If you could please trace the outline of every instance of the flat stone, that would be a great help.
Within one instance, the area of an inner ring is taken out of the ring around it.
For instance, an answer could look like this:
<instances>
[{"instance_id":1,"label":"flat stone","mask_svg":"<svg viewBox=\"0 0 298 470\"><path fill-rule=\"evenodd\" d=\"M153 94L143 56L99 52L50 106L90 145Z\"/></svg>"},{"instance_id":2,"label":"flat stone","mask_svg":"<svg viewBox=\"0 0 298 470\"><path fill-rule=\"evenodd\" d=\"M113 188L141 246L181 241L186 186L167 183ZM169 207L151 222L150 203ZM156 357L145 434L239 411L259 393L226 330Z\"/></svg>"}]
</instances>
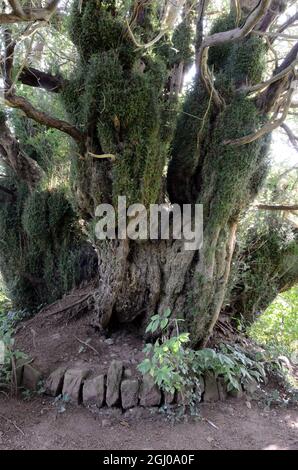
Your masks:
<instances>
[{"instance_id":1,"label":"flat stone","mask_svg":"<svg viewBox=\"0 0 298 470\"><path fill-rule=\"evenodd\" d=\"M185 403L184 404L183 393L182 395L181 391L180 391L176 393L176 401L177 405L184 405Z\"/></svg>"},{"instance_id":2,"label":"flat stone","mask_svg":"<svg viewBox=\"0 0 298 470\"><path fill-rule=\"evenodd\" d=\"M94 404L99 408L103 406L105 398L105 375L100 375L94 378L86 380L83 385L83 401L84 405Z\"/></svg>"},{"instance_id":3,"label":"flat stone","mask_svg":"<svg viewBox=\"0 0 298 470\"><path fill-rule=\"evenodd\" d=\"M105 343L109 345L113 345L114 344L114 340L111 338L109 338L105 340Z\"/></svg>"},{"instance_id":4,"label":"flat stone","mask_svg":"<svg viewBox=\"0 0 298 470\"><path fill-rule=\"evenodd\" d=\"M139 396L140 400L140 405L146 407L155 406L159 406L161 401L161 393L157 386L154 382L153 378L149 375L145 375L143 378L140 388L140 392Z\"/></svg>"},{"instance_id":5,"label":"flat stone","mask_svg":"<svg viewBox=\"0 0 298 470\"><path fill-rule=\"evenodd\" d=\"M108 407L114 406L118 404L120 400L120 387L123 371L123 365L122 361L117 360L113 360L110 365L107 376L107 387L106 402Z\"/></svg>"},{"instance_id":6,"label":"flat stone","mask_svg":"<svg viewBox=\"0 0 298 470\"><path fill-rule=\"evenodd\" d=\"M133 376L131 369L125 368L124 373L123 375L124 379L128 379L132 378L132 374Z\"/></svg>"},{"instance_id":7,"label":"flat stone","mask_svg":"<svg viewBox=\"0 0 298 470\"><path fill-rule=\"evenodd\" d=\"M228 393L227 392L227 388L223 378L219 378L217 379L218 389L219 397L220 401L225 401L227 398Z\"/></svg>"},{"instance_id":8,"label":"flat stone","mask_svg":"<svg viewBox=\"0 0 298 470\"><path fill-rule=\"evenodd\" d=\"M22 385L23 375L24 365L28 362L29 362L28 358L26 359L23 358L21 359L16 360L16 377L17 387L19 387Z\"/></svg>"},{"instance_id":9,"label":"flat stone","mask_svg":"<svg viewBox=\"0 0 298 470\"><path fill-rule=\"evenodd\" d=\"M208 402L219 401L219 393L218 388L217 381L214 375L212 374L206 374L205 377L205 385L204 398L204 402Z\"/></svg>"},{"instance_id":10,"label":"flat stone","mask_svg":"<svg viewBox=\"0 0 298 470\"><path fill-rule=\"evenodd\" d=\"M122 408L126 410L127 409L132 408L138 405L139 383L140 382L136 379L126 379L122 381L121 386L121 396Z\"/></svg>"},{"instance_id":11,"label":"flat stone","mask_svg":"<svg viewBox=\"0 0 298 470\"><path fill-rule=\"evenodd\" d=\"M201 376L199 377L201 392L201 394L203 394L205 390L205 381L203 376Z\"/></svg>"},{"instance_id":12,"label":"flat stone","mask_svg":"<svg viewBox=\"0 0 298 470\"><path fill-rule=\"evenodd\" d=\"M69 397L70 401L76 404L80 404L82 400L82 390L84 378L85 380L89 374L89 370L85 369L73 368L75 369L68 369L65 374L64 379L62 394Z\"/></svg>"},{"instance_id":13,"label":"flat stone","mask_svg":"<svg viewBox=\"0 0 298 470\"><path fill-rule=\"evenodd\" d=\"M36 391L38 390L39 384L42 378L42 374L39 371L29 364L25 364L23 368L22 387L29 390Z\"/></svg>"},{"instance_id":14,"label":"flat stone","mask_svg":"<svg viewBox=\"0 0 298 470\"><path fill-rule=\"evenodd\" d=\"M62 392L63 387L64 377L66 371L66 367L59 367L50 374L45 383L45 393L48 395L55 397L61 394Z\"/></svg>"},{"instance_id":15,"label":"flat stone","mask_svg":"<svg viewBox=\"0 0 298 470\"><path fill-rule=\"evenodd\" d=\"M168 405L173 403L175 399L175 391L174 393L168 392L164 392L164 399L165 405Z\"/></svg>"},{"instance_id":16,"label":"flat stone","mask_svg":"<svg viewBox=\"0 0 298 470\"><path fill-rule=\"evenodd\" d=\"M237 389L233 389L229 391L228 394L229 395L234 398L239 399L243 398L243 396L244 394L242 389L238 390Z\"/></svg>"}]
</instances>

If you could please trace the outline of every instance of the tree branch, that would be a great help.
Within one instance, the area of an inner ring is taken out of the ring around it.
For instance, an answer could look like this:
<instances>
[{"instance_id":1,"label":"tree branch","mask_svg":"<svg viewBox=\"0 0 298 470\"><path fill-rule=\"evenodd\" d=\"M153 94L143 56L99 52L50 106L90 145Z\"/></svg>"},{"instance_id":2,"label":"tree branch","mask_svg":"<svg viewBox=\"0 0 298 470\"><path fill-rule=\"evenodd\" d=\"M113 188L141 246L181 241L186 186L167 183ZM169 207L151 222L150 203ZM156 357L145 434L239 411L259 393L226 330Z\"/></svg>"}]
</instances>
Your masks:
<instances>
[{"instance_id":1,"label":"tree branch","mask_svg":"<svg viewBox=\"0 0 298 470\"><path fill-rule=\"evenodd\" d=\"M286 133L292 145L298 153L298 138L293 132L287 124L283 123L281 126L282 128Z\"/></svg>"},{"instance_id":2,"label":"tree branch","mask_svg":"<svg viewBox=\"0 0 298 470\"><path fill-rule=\"evenodd\" d=\"M287 6L287 0L272 0L270 7L260 23L257 28L258 31L263 31L263 32L267 31L274 22L277 17L286 10Z\"/></svg>"},{"instance_id":3,"label":"tree branch","mask_svg":"<svg viewBox=\"0 0 298 470\"><path fill-rule=\"evenodd\" d=\"M17 108L21 109L25 114L28 118L32 119L41 124L49 128L54 128L63 132L67 134L73 138L76 142L81 143L83 142L85 137L83 133L81 132L74 126L65 121L55 118L43 112L38 110L27 100L23 97L12 94L5 94L5 101L10 107Z\"/></svg>"},{"instance_id":4,"label":"tree branch","mask_svg":"<svg viewBox=\"0 0 298 470\"><path fill-rule=\"evenodd\" d=\"M51 17L55 12L58 6L60 0L54 0L50 1L46 7L42 8L22 8L20 4L17 0L10 0L9 2L12 9L12 13L0 13L0 24L8 24L24 22L49 21Z\"/></svg>"},{"instance_id":5,"label":"tree branch","mask_svg":"<svg viewBox=\"0 0 298 470\"><path fill-rule=\"evenodd\" d=\"M275 70L280 72L276 72L271 78L264 82L259 83L256 85L249 87L245 88L243 87L242 86L241 91L248 91L249 93L253 93L257 91L261 91L267 88L272 84L284 78L285 76L293 71L295 67L298 63L298 57L294 59L292 63L283 68L279 67Z\"/></svg>"},{"instance_id":6,"label":"tree branch","mask_svg":"<svg viewBox=\"0 0 298 470\"><path fill-rule=\"evenodd\" d=\"M34 189L41 179L43 174L43 172L37 162L29 157L21 150L18 142L9 129L4 118L1 118L0 125L0 154L2 157L5 164L10 167L19 179L25 181L30 189Z\"/></svg>"},{"instance_id":7,"label":"tree branch","mask_svg":"<svg viewBox=\"0 0 298 470\"><path fill-rule=\"evenodd\" d=\"M137 48L143 48L145 49L151 47L155 44L173 27L178 16L186 1L187 0L178 0L174 1L170 0L167 0L165 5L163 17L161 21L161 28L159 33L154 39L149 42L145 44L138 43L136 39L130 26L130 24L126 19L127 30L132 41Z\"/></svg>"},{"instance_id":8,"label":"tree branch","mask_svg":"<svg viewBox=\"0 0 298 470\"><path fill-rule=\"evenodd\" d=\"M48 73L39 70L32 67L24 67L21 72L18 80L23 84L33 87L41 88L47 91L55 93L59 93L64 86L66 82L63 78L58 76L54 76Z\"/></svg>"},{"instance_id":9,"label":"tree branch","mask_svg":"<svg viewBox=\"0 0 298 470\"><path fill-rule=\"evenodd\" d=\"M14 13L20 17L24 17L25 15L25 13L21 5L18 0L8 0L9 3L12 9L13 13Z\"/></svg>"},{"instance_id":10,"label":"tree branch","mask_svg":"<svg viewBox=\"0 0 298 470\"><path fill-rule=\"evenodd\" d=\"M294 69L298 62L298 41L292 48L287 55L282 63L275 71L273 76L271 80L271 84L260 97L258 101L259 108L266 112L270 112L270 111L281 95L289 85L290 82L295 79L295 71ZM287 79L284 78L286 77L285 72L287 75ZM279 79L275 80L276 76Z\"/></svg>"},{"instance_id":11,"label":"tree branch","mask_svg":"<svg viewBox=\"0 0 298 470\"><path fill-rule=\"evenodd\" d=\"M209 0L201 0L198 4L197 11L196 33L196 41L195 45L196 53L196 57L199 57L198 56L203 39L204 27L204 19L205 15L209 2ZM198 59L197 58L196 63L198 63Z\"/></svg>"},{"instance_id":12,"label":"tree branch","mask_svg":"<svg viewBox=\"0 0 298 470\"><path fill-rule=\"evenodd\" d=\"M197 60L197 67L200 73L203 82L210 95L212 89L213 91L213 98L216 105L220 108L224 104L218 93L214 88L210 72L208 66L208 53L209 47L220 45L230 42L234 42L247 36L259 22L266 12L270 4L271 0L260 0L258 5L249 16L242 27L238 27L228 31L216 33L204 39L200 48Z\"/></svg>"},{"instance_id":13,"label":"tree branch","mask_svg":"<svg viewBox=\"0 0 298 470\"><path fill-rule=\"evenodd\" d=\"M298 19L298 12L292 16L284 23L277 29L277 33L282 33L288 28L292 26Z\"/></svg>"},{"instance_id":14,"label":"tree branch","mask_svg":"<svg viewBox=\"0 0 298 470\"><path fill-rule=\"evenodd\" d=\"M298 204L288 205L274 205L260 204L256 206L256 207L261 210L267 210L276 211L274 210L283 211L297 211L298 209Z\"/></svg>"},{"instance_id":15,"label":"tree branch","mask_svg":"<svg viewBox=\"0 0 298 470\"><path fill-rule=\"evenodd\" d=\"M11 31L7 29L4 31L5 49L4 60L2 64L2 68L4 79L4 97L5 103L14 108L18 108L22 110L28 118L32 119L39 123L48 127L57 129L71 136L76 142L80 144L85 140L85 136L79 129L65 121L53 117L37 109L25 98L21 96L16 96L12 80L12 74L14 54L15 44L11 38ZM45 80L45 76L40 74L40 79L43 79L44 85L46 85ZM28 73L25 78L28 78Z\"/></svg>"},{"instance_id":16,"label":"tree branch","mask_svg":"<svg viewBox=\"0 0 298 470\"><path fill-rule=\"evenodd\" d=\"M227 140L222 143L225 145L242 145L250 143L255 141L259 139L265 135L271 132L275 129L282 125L287 116L290 106L292 97L294 92L294 88L291 88L287 95L283 111L281 117L270 121L255 132L246 136L233 140Z\"/></svg>"}]
</instances>

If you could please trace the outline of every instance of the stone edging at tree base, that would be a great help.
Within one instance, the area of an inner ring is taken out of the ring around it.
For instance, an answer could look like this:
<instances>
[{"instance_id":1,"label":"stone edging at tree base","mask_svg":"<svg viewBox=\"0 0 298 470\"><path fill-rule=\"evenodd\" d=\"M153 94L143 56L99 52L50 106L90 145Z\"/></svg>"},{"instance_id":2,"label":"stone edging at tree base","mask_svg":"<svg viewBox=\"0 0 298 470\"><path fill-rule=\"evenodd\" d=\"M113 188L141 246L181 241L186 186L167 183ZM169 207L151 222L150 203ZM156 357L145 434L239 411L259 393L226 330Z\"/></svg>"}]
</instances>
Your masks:
<instances>
[{"instance_id":1,"label":"stone edging at tree base","mask_svg":"<svg viewBox=\"0 0 298 470\"><path fill-rule=\"evenodd\" d=\"M75 368L60 367L52 372L45 381L44 386L46 395L56 397L60 395L67 396L70 402L74 404L87 406L94 405L100 408L104 406L111 407L120 407L125 410L138 406L145 407L157 407L164 404L171 405L182 403L179 394L163 393L154 383L152 377L148 375L141 379L132 376L131 370L124 368L122 361L112 360L107 373L93 377L91 369L79 367ZM257 381L249 382L240 392L228 393L222 378L216 378L211 373L201 378L201 385L198 389L199 401L212 402L225 400L228 395L240 398L245 394L252 395L258 387ZM34 391L39 389L42 378L42 374L30 364L18 363L17 368L17 378L18 386Z\"/></svg>"}]
</instances>

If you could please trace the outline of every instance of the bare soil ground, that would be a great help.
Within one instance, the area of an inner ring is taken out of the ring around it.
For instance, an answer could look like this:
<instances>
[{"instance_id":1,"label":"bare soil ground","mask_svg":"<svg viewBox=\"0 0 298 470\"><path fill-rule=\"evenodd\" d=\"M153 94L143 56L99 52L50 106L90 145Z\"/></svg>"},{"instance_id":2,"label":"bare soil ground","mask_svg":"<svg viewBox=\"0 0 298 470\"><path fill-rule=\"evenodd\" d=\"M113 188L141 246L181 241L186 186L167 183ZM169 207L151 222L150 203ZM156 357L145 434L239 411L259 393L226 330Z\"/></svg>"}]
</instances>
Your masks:
<instances>
[{"instance_id":1,"label":"bare soil ground","mask_svg":"<svg viewBox=\"0 0 298 470\"><path fill-rule=\"evenodd\" d=\"M172 424L155 410L143 410L139 408L123 413L117 409L96 411L80 407L66 406L65 413L59 413L53 399L35 398L29 401L13 400L0 395L0 450L23 449L79 449L114 450L200 450L204 449L225 450L235 449L288 450L298 449L298 411L291 409L275 409L264 412L255 403L249 409L245 402L232 399L222 403L202 404L201 411L203 419L193 422ZM215 424L215 428L209 422Z\"/></svg>"},{"instance_id":2,"label":"bare soil ground","mask_svg":"<svg viewBox=\"0 0 298 470\"><path fill-rule=\"evenodd\" d=\"M92 326L90 316L85 316L75 321L67 321L52 315L46 316L41 312L30 320L19 324L15 338L16 349L26 353L29 357L34 359L33 364L46 377L54 370L61 366L80 366L91 369L94 375L106 372L112 359L119 359L123 361L125 367L131 369L132 373L137 375L136 367L143 357L142 349L145 343L142 338L135 334L134 329L129 330L125 329L103 334Z\"/></svg>"},{"instance_id":3,"label":"bare soil ground","mask_svg":"<svg viewBox=\"0 0 298 470\"><path fill-rule=\"evenodd\" d=\"M266 411L255 401L248 402L231 398L226 401L212 404L201 403L201 419L184 422L172 422L156 409L146 410L138 407L124 413L119 409L90 409L66 405L51 398L41 396L31 397L28 401L10 398L0 391L0 449L80 449L125 450L139 449L150 450L249 449L298 449L298 409L277 408ZM64 313L56 315L52 307L18 326L16 337L16 347L34 359L33 363L45 376L61 365L78 365L88 366L94 373L105 372L113 358L122 359L126 367L136 374L136 366L142 358L142 349L144 342L133 330L122 330L103 335L92 327L88 315L70 323ZM82 341L90 345L85 347Z\"/></svg>"}]
</instances>

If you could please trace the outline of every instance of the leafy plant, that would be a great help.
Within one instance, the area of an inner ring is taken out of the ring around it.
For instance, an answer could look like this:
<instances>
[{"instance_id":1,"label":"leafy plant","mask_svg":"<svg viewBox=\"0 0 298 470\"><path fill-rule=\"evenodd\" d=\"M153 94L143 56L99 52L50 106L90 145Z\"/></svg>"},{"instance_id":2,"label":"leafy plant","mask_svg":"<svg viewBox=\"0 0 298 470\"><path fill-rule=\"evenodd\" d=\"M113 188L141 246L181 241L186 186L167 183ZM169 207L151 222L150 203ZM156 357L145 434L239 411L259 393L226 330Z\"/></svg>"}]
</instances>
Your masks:
<instances>
[{"instance_id":1,"label":"leafy plant","mask_svg":"<svg viewBox=\"0 0 298 470\"><path fill-rule=\"evenodd\" d=\"M291 358L293 362L298 362L298 287L296 286L289 290L279 295L256 322L252 325L249 331L250 336L257 342L265 346L270 351L273 356L277 356L281 354L285 355Z\"/></svg>"},{"instance_id":2,"label":"leafy plant","mask_svg":"<svg viewBox=\"0 0 298 470\"><path fill-rule=\"evenodd\" d=\"M227 344L222 344L218 351L207 348L197 351L193 350L188 346L189 340L189 333L179 333L178 324L179 320L170 318L172 312L168 308L162 315L153 315L145 332L149 333L161 332L160 337L152 344L146 344L144 351L146 358L139 364L138 369L143 375L148 374L152 376L156 384L163 390L172 394L176 392L180 393L183 405L188 405L191 410L195 410L201 397L200 386L202 378L206 373L210 373L217 377L224 378L228 391L241 390L242 384L253 381L262 382L266 375L264 359L260 356L253 359L238 347Z\"/></svg>"},{"instance_id":3,"label":"leafy plant","mask_svg":"<svg viewBox=\"0 0 298 470\"><path fill-rule=\"evenodd\" d=\"M182 320L170 318L172 312L168 307L163 314L152 316L146 330L147 333L155 333L159 330L161 335L154 344L148 343L143 350L146 356L144 360L139 364L138 369L143 375L149 374L153 377L154 381L162 390L171 394L179 392L181 395L183 407L187 404L191 411L194 413L201 395L200 393L194 393L199 391L200 383L199 377L194 375L192 365L195 352L187 346L189 339L189 333L179 333L178 322ZM174 330L177 334L172 334Z\"/></svg>"},{"instance_id":4,"label":"leafy plant","mask_svg":"<svg viewBox=\"0 0 298 470\"><path fill-rule=\"evenodd\" d=\"M262 382L266 375L264 364L261 362L252 359L238 347L227 344L221 344L219 352L208 348L196 352L195 368L197 369L197 373L202 374L207 372L211 372L217 377L222 377L226 384L228 391L241 390L241 385L247 382L253 381Z\"/></svg>"},{"instance_id":5,"label":"leafy plant","mask_svg":"<svg viewBox=\"0 0 298 470\"><path fill-rule=\"evenodd\" d=\"M27 315L27 311L17 311L19 312L6 311L6 309L10 304L9 300L1 291L0 296L0 340L4 345L4 363L0 365L0 386L10 387L12 393L17 389L16 366L18 360L25 359L26 355L20 351L14 348L14 340L13 335L16 324Z\"/></svg>"}]
</instances>

